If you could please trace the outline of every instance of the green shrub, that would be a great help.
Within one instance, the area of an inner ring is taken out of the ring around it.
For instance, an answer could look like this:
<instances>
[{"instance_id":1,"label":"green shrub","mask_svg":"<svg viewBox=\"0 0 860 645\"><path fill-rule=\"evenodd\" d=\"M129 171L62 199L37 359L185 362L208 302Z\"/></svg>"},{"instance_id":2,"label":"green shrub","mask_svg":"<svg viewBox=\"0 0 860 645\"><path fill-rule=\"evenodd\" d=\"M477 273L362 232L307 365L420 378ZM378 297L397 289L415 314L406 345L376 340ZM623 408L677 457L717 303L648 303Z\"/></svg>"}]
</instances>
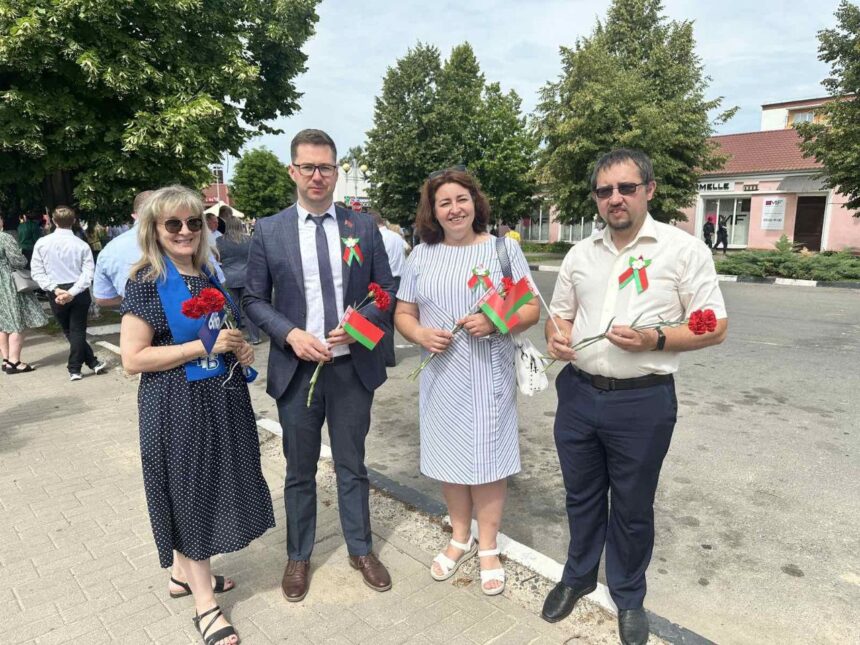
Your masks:
<instances>
[{"instance_id":1,"label":"green shrub","mask_svg":"<svg viewBox=\"0 0 860 645\"><path fill-rule=\"evenodd\" d=\"M571 243L560 241L550 243L530 242L524 241L520 243L523 253L566 253L572 247Z\"/></svg>"},{"instance_id":2,"label":"green shrub","mask_svg":"<svg viewBox=\"0 0 860 645\"><path fill-rule=\"evenodd\" d=\"M848 251L807 255L782 251L743 251L717 259L715 263L717 272L722 274L761 277L777 277L823 281L860 281L860 258L854 256Z\"/></svg>"}]
</instances>

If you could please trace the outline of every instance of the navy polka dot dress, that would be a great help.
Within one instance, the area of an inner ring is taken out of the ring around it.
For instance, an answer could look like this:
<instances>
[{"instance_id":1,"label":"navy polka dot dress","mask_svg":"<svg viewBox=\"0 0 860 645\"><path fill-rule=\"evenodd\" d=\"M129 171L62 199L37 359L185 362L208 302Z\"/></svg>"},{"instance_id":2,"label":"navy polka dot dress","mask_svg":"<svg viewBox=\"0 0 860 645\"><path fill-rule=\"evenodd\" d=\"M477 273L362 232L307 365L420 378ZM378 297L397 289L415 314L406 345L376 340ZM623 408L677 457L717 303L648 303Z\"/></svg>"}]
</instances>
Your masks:
<instances>
[{"instance_id":1,"label":"navy polka dot dress","mask_svg":"<svg viewBox=\"0 0 860 645\"><path fill-rule=\"evenodd\" d=\"M247 386L237 369L226 387L222 387L235 360L233 354L226 354L228 373L196 382L187 382L184 366L165 371L142 374L138 394L140 443L145 490L150 518L161 566L172 566L174 549L193 560L203 560L217 554L240 550L275 525L270 493L261 471L257 429ZM134 314L148 323L154 330L153 347L174 344L154 281L129 280L120 312ZM182 276L193 296L212 284L204 277Z\"/></svg>"}]
</instances>

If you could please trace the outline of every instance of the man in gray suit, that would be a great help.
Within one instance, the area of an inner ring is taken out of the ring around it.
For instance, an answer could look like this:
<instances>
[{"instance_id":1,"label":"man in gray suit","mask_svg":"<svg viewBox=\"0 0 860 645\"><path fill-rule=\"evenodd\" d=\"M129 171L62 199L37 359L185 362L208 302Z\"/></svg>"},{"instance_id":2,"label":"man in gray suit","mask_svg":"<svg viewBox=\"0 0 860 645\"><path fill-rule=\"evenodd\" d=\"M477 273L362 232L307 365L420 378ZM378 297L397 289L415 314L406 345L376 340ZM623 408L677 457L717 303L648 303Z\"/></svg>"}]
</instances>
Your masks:
<instances>
[{"instance_id":1,"label":"man in gray suit","mask_svg":"<svg viewBox=\"0 0 860 645\"><path fill-rule=\"evenodd\" d=\"M243 299L246 315L271 337L268 371L267 392L277 401L287 467L285 490L288 560L281 586L286 601L300 602L308 592L316 523L316 474L323 422L327 421L337 480L340 517L351 566L361 572L365 584L378 591L390 590L391 582L388 572L373 552L369 512L369 484L364 459L373 393L386 379L383 352L369 350L357 343L338 325L346 307L359 304L367 296L369 282L377 282L394 299L394 286L382 237L371 217L334 206L332 199L337 179L336 148L330 136L319 130L303 130L292 139L290 173L297 187L298 203L271 217L258 219L251 244ZM392 333L391 314L370 306L362 309L362 314L388 333ZM310 379L319 361L327 361L320 374L311 403L307 405Z\"/></svg>"}]
</instances>

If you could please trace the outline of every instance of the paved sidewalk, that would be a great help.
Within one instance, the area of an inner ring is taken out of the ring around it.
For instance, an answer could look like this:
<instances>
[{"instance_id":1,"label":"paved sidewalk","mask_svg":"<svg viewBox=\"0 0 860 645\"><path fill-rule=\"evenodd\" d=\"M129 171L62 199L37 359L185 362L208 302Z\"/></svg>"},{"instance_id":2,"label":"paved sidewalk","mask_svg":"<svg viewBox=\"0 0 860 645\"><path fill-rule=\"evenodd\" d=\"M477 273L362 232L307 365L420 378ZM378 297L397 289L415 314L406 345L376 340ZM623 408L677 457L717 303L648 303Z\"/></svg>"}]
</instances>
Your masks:
<instances>
[{"instance_id":1,"label":"paved sidewalk","mask_svg":"<svg viewBox=\"0 0 860 645\"><path fill-rule=\"evenodd\" d=\"M190 621L194 610L190 599L170 600L166 592L167 573L159 568L148 519L141 477L137 437L136 380L124 375L109 351L97 350L115 366L108 373L69 384L65 369L67 346L62 339L43 335L28 337L23 358L39 366L36 373L0 377L0 580L0 624L7 643L201 643ZM238 588L218 598L245 643L536 643L618 643L614 618L588 602L578 606L572 618L551 626L536 615L549 583L523 568L508 562L509 586L504 596L489 598L480 593L476 563L470 561L451 581L436 584L426 571L434 553L448 536L437 521L374 490L371 502L376 548L393 575L393 590L381 594L368 589L348 565L338 518L331 464L322 461L318 478L320 511L310 593L303 603L289 604L282 599L279 583L285 561L285 529L283 501L283 460L278 440L261 431L264 471L273 496L278 526L245 550L216 558L212 568L235 579Z\"/></svg>"}]
</instances>

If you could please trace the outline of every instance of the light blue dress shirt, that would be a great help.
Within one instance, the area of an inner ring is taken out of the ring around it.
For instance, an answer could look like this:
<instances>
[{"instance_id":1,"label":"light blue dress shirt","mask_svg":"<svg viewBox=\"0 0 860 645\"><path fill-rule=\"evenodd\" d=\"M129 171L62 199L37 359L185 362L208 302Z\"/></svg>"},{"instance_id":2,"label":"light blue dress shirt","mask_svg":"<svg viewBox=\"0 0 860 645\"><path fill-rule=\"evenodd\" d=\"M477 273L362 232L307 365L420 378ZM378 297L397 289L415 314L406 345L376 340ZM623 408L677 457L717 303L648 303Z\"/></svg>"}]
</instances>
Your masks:
<instances>
[{"instance_id":1,"label":"light blue dress shirt","mask_svg":"<svg viewBox=\"0 0 860 645\"><path fill-rule=\"evenodd\" d=\"M136 221L134 227L107 243L98 255L92 289L94 297L100 299L110 299L120 296L124 296L125 286L128 280L131 267L141 258L141 252L137 240L138 227ZM224 275L214 256L210 255L210 262L214 265L216 274L220 282L224 284Z\"/></svg>"}]
</instances>

